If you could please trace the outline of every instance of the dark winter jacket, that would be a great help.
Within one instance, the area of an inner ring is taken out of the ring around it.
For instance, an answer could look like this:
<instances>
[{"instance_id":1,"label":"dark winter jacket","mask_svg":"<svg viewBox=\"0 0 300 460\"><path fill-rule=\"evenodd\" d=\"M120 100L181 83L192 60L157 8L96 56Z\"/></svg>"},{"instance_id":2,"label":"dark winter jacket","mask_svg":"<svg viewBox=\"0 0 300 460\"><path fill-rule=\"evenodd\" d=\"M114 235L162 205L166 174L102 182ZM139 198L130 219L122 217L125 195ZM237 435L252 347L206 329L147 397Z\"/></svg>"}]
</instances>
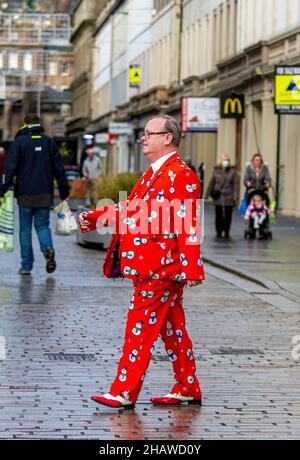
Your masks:
<instances>
[{"instance_id":1,"label":"dark winter jacket","mask_svg":"<svg viewBox=\"0 0 300 460\"><path fill-rule=\"evenodd\" d=\"M239 178L235 168L231 167L225 169L217 165L214 169L211 179L206 192L205 198L208 199L213 188L214 189L222 192L219 198L214 200L214 204L224 206L235 206L239 198Z\"/></svg>"},{"instance_id":2,"label":"dark winter jacket","mask_svg":"<svg viewBox=\"0 0 300 460\"><path fill-rule=\"evenodd\" d=\"M247 189L248 188L258 190L266 190L266 185L267 183L271 184L271 179L268 167L267 165L263 163L260 169L261 170L256 171L252 163L251 163L247 166L244 178L244 183ZM247 182L251 182L251 187L246 186Z\"/></svg>"},{"instance_id":3,"label":"dark winter jacket","mask_svg":"<svg viewBox=\"0 0 300 460\"><path fill-rule=\"evenodd\" d=\"M10 147L6 156L5 167L5 183L0 186L0 196L4 194L7 190L14 182L14 177L16 177L14 186L15 194L18 200L18 204L23 207L49 207L53 205L54 178L56 178L60 194L61 199L67 198L69 194L69 187L64 170L64 166L57 145L53 139L44 134L44 128L39 124L34 125L26 125L19 130L14 141Z\"/></svg>"}]
</instances>

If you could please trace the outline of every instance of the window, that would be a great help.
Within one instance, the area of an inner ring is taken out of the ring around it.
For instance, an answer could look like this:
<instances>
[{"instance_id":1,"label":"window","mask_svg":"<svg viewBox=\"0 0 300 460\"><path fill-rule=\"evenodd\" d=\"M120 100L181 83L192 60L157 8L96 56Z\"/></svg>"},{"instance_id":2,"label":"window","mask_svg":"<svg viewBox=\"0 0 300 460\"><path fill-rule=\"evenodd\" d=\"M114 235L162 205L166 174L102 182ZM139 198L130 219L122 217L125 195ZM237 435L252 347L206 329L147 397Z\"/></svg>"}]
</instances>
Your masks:
<instances>
[{"instance_id":1,"label":"window","mask_svg":"<svg viewBox=\"0 0 300 460\"><path fill-rule=\"evenodd\" d=\"M64 121L62 120L56 120L53 122L52 129L52 135L58 137L63 137L64 135Z\"/></svg>"},{"instance_id":2,"label":"window","mask_svg":"<svg viewBox=\"0 0 300 460\"><path fill-rule=\"evenodd\" d=\"M33 58L32 54L28 53L27 52L24 56L23 65L25 71L30 72L32 71L33 67Z\"/></svg>"},{"instance_id":3,"label":"window","mask_svg":"<svg viewBox=\"0 0 300 460\"><path fill-rule=\"evenodd\" d=\"M9 54L8 67L11 69L17 69L18 67L18 53L16 52L10 52Z\"/></svg>"},{"instance_id":4,"label":"window","mask_svg":"<svg viewBox=\"0 0 300 460\"><path fill-rule=\"evenodd\" d=\"M3 69L4 65L4 57L2 52L0 52L0 69Z\"/></svg>"},{"instance_id":5,"label":"window","mask_svg":"<svg viewBox=\"0 0 300 460\"><path fill-rule=\"evenodd\" d=\"M49 75L52 76L56 76L58 72L58 66L56 61L50 61L49 64Z\"/></svg>"},{"instance_id":6,"label":"window","mask_svg":"<svg viewBox=\"0 0 300 460\"><path fill-rule=\"evenodd\" d=\"M67 62L63 62L61 65L61 75L64 76L68 76L69 74L69 63Z\"/></svg>"}]
</instances>

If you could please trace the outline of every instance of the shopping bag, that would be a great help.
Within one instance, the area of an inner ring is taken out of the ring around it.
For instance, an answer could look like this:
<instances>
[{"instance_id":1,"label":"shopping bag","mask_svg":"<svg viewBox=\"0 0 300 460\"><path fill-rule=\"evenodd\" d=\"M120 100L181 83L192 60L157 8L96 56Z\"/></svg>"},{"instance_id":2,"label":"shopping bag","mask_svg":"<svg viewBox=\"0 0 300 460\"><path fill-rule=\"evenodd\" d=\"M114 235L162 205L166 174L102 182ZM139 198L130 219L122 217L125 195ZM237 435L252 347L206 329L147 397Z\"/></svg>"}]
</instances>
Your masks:
<instances>
[{"instance_id":1,"label":"shopping bag","mask_svg":"<svg viewBox=\"0 0 300 460\"><path fill-rule=\"evenodd\" d=\"M14 198L13 191L7 191L4 197L0 198L0 251L7 252L12 252L14 249L14 241L13 237L14 233Z\"/></svg>"},{"instance_id":2,"label":"shopping bag","mask_svg":"<svg viewBox=\"0 0 300 460\"><path fill-rule=\"evenodd\" d=\"M247 206L247 196L246 194L240 204L239 211L240 215L243 216L246 214Z\"/></svg>"},{"instance_id":3,"label":"shopping bag","mask_svg":"<svg viewBox=\"0 0 300 460\"><path fill-rule=\"evenodd\" d=\"M77 230L77 223L67 202L68 201L62 201L59 205L54 208L54 211L58 214L58 218L56 226L56 233L60 235L69 235L73 233Z\"/></svg>"},{"instance_id":4,"label":"shopping bag","mask_svg":"<svg viewBox=\"0 0 300 460\"><path fill-rule=\"evenodd\" d=\"M85 199L87 195L87 180L83 179L75 179L72 181L71 192L71 197L76 198L80 198Z\"/></svg>"},{"instance_id":5,"label":"shopping bag","mask_svg":"<svg viewBox=\"0 0 300 460\"><path fill-rule=\"evenodd\" d=\"M276 200L270 200L270 201L269 209L270 221L272 224L276 223L276 212L277 204Z\"/></svg>"}]
</instances>

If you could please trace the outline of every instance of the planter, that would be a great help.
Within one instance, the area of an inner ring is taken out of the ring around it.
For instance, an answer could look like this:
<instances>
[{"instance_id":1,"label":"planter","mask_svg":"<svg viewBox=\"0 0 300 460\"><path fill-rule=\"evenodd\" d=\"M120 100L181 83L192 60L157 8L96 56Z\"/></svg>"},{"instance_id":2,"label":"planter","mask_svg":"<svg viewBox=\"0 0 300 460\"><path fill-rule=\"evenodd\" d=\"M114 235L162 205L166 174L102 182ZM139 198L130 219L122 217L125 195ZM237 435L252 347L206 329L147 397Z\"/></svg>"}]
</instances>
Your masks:
<instances>
[{"instance_id":1,"label":"planter","mask_svg":"<svg viewBox=\"0 0 300 460\"><path fill-rule=\"evenodd\" d=\"M76 240L78 244L83 245L90 245L88 244L98 245L106 249L108 248L112 237L112 235L108 233L104 235L101 235L96 231L89 232L85 233L81 233L79 227L76 232ZM77 220L79 215L79 214L88 209L83 206L78 206L77 209Z\"/></svg>"}]
</instances>

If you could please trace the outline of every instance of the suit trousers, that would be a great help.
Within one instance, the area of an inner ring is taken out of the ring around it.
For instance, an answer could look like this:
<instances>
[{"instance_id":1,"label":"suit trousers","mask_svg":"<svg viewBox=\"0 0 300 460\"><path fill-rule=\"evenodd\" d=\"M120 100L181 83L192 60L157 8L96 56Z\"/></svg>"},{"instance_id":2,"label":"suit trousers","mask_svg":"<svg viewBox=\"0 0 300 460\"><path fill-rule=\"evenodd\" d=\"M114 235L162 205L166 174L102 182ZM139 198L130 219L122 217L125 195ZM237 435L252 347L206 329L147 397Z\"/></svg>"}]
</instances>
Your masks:
<instances>
[{"instance_id":1,"label":"suit trousers","mask_svg":"<svg viewBox=\"0 0 300 460\"><path fill-rule=\"evenodd\" d=\"M195 374L196 368L192 345L186 329L184 312L182 304L183 287L181 283L167 279L163 280L134 281L135 291L130 303L128 312L123 350L119 363L116 377L110 389L110 393L115 396L119 395L135 403L141 390L148 366L159 335L164 342L165 348L173 367L175 383L171 392L180 393L185 396L191 395L196 399L201 399L201 392L198 380Z\"/></svg>"}]
</instances>

